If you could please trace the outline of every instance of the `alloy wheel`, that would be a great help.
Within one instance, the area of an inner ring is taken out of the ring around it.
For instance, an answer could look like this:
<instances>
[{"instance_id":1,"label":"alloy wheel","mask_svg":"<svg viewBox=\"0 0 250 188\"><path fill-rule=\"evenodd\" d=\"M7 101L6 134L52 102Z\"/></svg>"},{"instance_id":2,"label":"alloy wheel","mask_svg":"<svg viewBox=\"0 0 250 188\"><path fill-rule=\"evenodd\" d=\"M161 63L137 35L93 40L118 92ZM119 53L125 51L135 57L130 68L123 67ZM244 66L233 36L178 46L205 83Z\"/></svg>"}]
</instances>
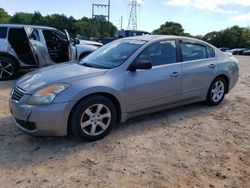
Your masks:
<instances>
[{"instance_id":1,"label":"alloy wheel","mask_svg":"<svg viewBox=\"0 0 250 188\"><path fill-rule=\"evenodd\" d=\"M0 79L7 79L12 77L14 73L14 67L11 62L6 61L2 60L0 62Z\"/></svg>"},{"instance_id":2,"label":"alloy wheel","mask_svg":"<svg viewBox=\"0 0 250 188\"><path fill-rule=\"evenodd\" d=\"M223 98L225 90L225 88L224 83L220 80L219 80L215 82L212 88L211 95L212 93L212 99L214 102L218 102L219 101Z\"/></svg>"},{"instance_id":3,"label":"alloy wheel","mask_svg":"<svg viewBox=\"0 0 250 188\"><path fill-rule=\"evenodd\" d=\"M95 136L99 135L105 131L109 126L111 121L111 112L109 108L103 104L94 104L86 109L83 113L81 117L81 128L83 132L90 136Z\"/></svg>"}]
</instances>

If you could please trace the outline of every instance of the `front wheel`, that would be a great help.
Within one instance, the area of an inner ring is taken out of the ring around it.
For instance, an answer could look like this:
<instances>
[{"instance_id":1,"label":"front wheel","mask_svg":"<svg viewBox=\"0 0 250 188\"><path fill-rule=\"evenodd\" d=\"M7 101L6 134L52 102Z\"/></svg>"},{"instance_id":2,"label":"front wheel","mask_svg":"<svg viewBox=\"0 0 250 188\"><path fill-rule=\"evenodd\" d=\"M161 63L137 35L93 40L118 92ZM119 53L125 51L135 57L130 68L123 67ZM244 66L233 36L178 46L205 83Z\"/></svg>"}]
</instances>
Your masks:
<instances>
[{"instance_id":1,"label":"front wheel","mask_svg":"<svg viewBox=\"0 0 250 188\"><path fill-rule=\"evenodd\" d=\"M16 65L12 59L5 57L0 57L0 80L8 80L12 79L15 75L17 69Z\"/></svg>"},{"instance_id":2,"label":"front wheel","mask_svg":"<svg viewBox=\"0 0 250 188\"><path fill-rule=\"evenodd\" d=\"M212 83L209 89L207 96L206 103L211 106L214 106L220 104L224 98L226 92L227 84L224 78L220 77L217 77Z\"/></svg>"},{"instance_id":3,"label":"front wheel","mask_svg":"<svg viewBox=\"0 0 250 188\"><path fill-rule=\"evenodd\" d=\"M70 124L72 131L76 137L81 138L87 141L95 141L100 139L106 136L112 129L116 123L117 117L116 110L114 105L108 98L101 96L92 96L83 100L76 106L72 112L71 118L70 120Z\"/></svg>"}]
</instances>

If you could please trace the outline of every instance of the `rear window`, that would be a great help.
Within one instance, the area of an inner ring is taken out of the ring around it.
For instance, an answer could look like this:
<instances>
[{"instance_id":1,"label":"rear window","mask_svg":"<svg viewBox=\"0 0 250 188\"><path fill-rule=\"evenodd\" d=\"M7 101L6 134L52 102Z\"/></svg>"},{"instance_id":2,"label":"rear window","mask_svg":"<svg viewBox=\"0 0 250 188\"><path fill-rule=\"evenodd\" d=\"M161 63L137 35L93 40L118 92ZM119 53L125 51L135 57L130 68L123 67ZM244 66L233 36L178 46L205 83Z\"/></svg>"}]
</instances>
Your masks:
<instances>
[{"instance_id":1,"label":"rear window","mask_svg":"<svg viewBox=\"0 0 250 188\"><path fill-rule=\"evenodd\" d=\"M7 34L7 27L0 27L0 38L6 38Z\"/></svg>"}]
</instances>

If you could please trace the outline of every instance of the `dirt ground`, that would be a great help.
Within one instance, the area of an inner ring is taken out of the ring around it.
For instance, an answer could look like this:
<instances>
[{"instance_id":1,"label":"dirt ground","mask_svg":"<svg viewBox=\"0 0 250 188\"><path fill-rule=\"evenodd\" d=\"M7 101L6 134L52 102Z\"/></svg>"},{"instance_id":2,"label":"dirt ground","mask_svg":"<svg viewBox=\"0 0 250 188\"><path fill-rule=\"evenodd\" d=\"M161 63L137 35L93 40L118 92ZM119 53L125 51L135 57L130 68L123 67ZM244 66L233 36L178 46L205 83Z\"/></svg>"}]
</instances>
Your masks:
<instances>
[{"instance_id":1,"label":"dirt ground","mask_svg":"<svg viewBox=\"0 0 250 188\"><path fill-rule=\"evenodd\" d=\"M240 78L238 83L220 106L214 107L208 107L202 103L194 104L134 119L124 124L118 126L103 140L92 143L81 142L73 137L54 137L38 138L27 135L15 128L12 122L8 108L8 96L14 81L0 82L0 187L115 187L132 187L187 187L246 188L250 188L250 57L237 57L240 61Z\"/></svg>"}]
</instances>

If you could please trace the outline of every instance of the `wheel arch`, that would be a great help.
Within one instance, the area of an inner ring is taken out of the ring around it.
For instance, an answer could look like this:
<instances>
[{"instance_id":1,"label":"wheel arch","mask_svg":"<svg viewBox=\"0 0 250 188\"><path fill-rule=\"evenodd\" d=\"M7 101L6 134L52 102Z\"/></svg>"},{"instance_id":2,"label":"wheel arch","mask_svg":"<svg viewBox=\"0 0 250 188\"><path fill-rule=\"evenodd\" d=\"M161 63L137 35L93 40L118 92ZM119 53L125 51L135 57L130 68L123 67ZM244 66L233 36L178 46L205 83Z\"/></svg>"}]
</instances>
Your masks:
<instances>
[{"instance_id":1,"label":"wheel arch","mask_svg":"<svg viewBox=\"0 0 250 188\"><path fill-rule=\"evenodd\" d=\"M70 125L70 121L72 114L73 111L79 103L89 97L94 96L102 96L107 98L114 104L117 111L117 123L120 123L121 121L121 117L122 113L121 109L121 105L117 98L114 95L107 92L95 92L97 93L93 93L85 96L77 101L73 106L70 111L70 113L68 117L67 126L67 132L70 133L71 131Z\"/></svg>"},{"instance_id":2,"label":"wheel arch","mask_svg":"<svg viewBox=\"0 0 250 188\"><path fill-rule=\"evenodd\" d=\"M16 65L18 69L20 66L20 64L16 57L8 53L2 52L0 52L0 57L4 57L9 58L12 60L13 60L13 61Z\"/></svg>"},{"instance_id":3,"label":"wheel arch","mask_svg":"<svg viewBox=\"0 0 250 188\"><path fill-rule=\"evenodd\" d=\"M224 79L225 79L227 85L226 86L226 93L225 91L226 95L229 91L229 87L230 83L229 76L223 73L218 74L215 78L214 78L212 82L216 79L220 77Z\"/></svg>"}]
</instances>

